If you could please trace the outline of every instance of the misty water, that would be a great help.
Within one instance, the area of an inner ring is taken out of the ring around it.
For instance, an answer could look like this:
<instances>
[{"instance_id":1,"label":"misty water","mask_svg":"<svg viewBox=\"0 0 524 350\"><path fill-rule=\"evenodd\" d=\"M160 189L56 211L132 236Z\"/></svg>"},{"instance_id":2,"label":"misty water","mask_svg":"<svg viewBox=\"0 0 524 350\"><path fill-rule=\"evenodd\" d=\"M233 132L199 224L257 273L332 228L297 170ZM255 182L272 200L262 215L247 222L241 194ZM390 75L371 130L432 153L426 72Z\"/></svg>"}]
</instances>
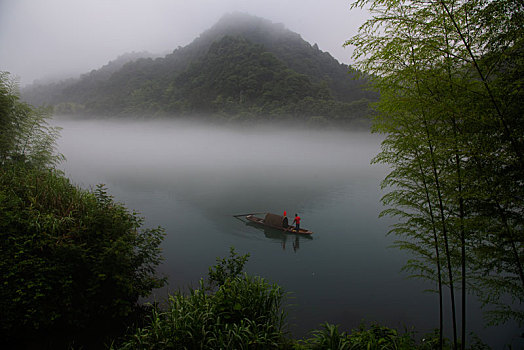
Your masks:
<instances>
[{"instance_id":1,"label":"misty water","mask_svg":"<svg viewBox=\"0 0 524 350\"><path fill-rule=\"evenodd\" d=\"M231 246L240 254L251 254L245 270L278 284L289 292L288 321L295 336L302 337L325 321L341 325L342 330L354 329L363 321L376 322L401 329L415 327L420 334L438 327L438 299L436 294L423 291L435 286L409 277L400 269L409 257L406 253L390 247L396 238L385 235L393 219L377 218L382 208L380 182L388 171L384 166L370 164L370 160L379 152L381 137L364 132L322 131L294 131L288 128L232 128L186 124L182 122L105 120L76 121L59 118L53 123L63 127L58 149L68 158L61 166L74 183L89 189L102 182L116 200L139 212L148 227L161 226L168 232L162 245L165 261L158 271L168 277L169 286L154 293L152 299L163 300L168 292L195 287L218 257L227 257ZM237 219L232 215L256 212L271 212L281 214L285 209L290 217L297 213L302 217L301 226L315 231L311 238L255 227ZM470 329L496 347L515 341L517 326L484 329L481 313L477 304L472 301L468 313Z\"/></svg>"}]
</instances>

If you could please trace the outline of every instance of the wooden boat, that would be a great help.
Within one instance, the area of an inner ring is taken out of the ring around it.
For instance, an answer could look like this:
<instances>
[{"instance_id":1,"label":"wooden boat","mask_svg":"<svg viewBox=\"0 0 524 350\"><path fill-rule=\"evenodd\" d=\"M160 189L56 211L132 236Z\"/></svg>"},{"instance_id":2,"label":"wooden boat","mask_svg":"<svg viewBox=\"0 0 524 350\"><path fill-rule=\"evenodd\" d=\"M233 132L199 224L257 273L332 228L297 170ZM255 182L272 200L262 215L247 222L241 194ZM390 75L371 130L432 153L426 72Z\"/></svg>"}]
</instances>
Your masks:
<instances>
[{"instance_id":1,"label":"wooden boat","mask_svg":"<svg viewBox=\"0 0 524 350\"><path fill-rule=\"evenodd\" d=\"M264 226L269 227L290 233L295 234L311 235L313 232L309 230L301 228L297 231L293 226L289 226L287 217L280 216L275 214L267 213L264 218L257 217L253 215L247 215L246 218L248 221Z\"/></svg>"}]
</instances>

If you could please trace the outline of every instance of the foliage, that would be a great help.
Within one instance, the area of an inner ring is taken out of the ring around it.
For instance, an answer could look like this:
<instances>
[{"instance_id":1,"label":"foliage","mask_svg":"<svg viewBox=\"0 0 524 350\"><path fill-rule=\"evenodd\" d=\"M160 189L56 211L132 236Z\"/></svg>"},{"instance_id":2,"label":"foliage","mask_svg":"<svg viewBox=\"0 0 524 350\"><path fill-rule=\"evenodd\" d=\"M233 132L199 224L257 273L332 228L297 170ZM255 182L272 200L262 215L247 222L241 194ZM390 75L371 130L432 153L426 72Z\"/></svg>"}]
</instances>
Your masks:
<instances>
[{"instance_id":1,"label":"foliage","mask_svg":"<svg viewBox=\"0 0 524 350\"><path fill-rule=\"evenodd\" d=\"M217 265L210 269L210 279L217 277L220 282L217 290L211 294L202 280L198 289L191 289L188 295L178 292L170 296L167 309L163 311L155 309L152 313L146 326L139 329L119 345L114 344L112 348L125 349L186 349L190 348L207 349L262 349L283 348L288 341L283 334L284 315L281 309L281 304L284 294L280 287L268 284L264 279L239 273L248 256L236 256L232 247L230 258L219 260Z\"/></svg>"},{"instance_id":2,"label":"foliage","mask_svg":"<svg viewBox=\"0 0 524 350\"><path fill-rule=\"evenodd\" d=\"M468 291L475 292L490 307L496 306L495 323L511 320L524 321L524 312L520 306L524 300L524 195L523 191L524 153L522 113L523 107L523 28L524 8L521 2L509 0L480 1L476 0L434 0L421 2L378 0L359 0L354 3L354 7L369 7L373 16L347 44L356 46L355 57L361 60L357 66L374 78L374 84L381 94L374 126L375 131L388 134L375 161L392 165L392 170L382 184L392 190L382 199L389 208L381 214L399 217L399 221L389 232L400 236L397 247L411 251L414 257L405 267L416 276L434 280L438 289L440 309L440 329L443 329L443 287L449 288L454 347L466 345L466 296ZM461 299L461 330L458 321L455 293L459 288Z\"/></svg>"},{"instance_id":3,"label":"foliage","mask_svg":"<svg viewBox=\"0 0 524 350\"><path fill-rule=\"evenodd\" d=\"M425 337L418 343L414 340L414 336L411 332L399 333L397 330L376 324L371 324L369 327L362 323L357 329L353 329L350 333L339 331L339 326L327 323L321 324L322 328L312 332L313 337L297 342L296 349L329 349L352 350L409 350L414 349L425 350L429 350L438 348L438 335L432 334Z\"/></svg>"},{"instance_id":4,"label":"foliage","mask_svg":"<svg viewBox=\"0 0 524 350\"><path fill-rule=\"evenodd\" d=\"M230 249L230 257L226 259L227 258L217 258L217 264L209 268L208 277L210 286L216 285L220 286L225 284L227 280L234 278L241 275L245 264L249 257L249 253L241 256L237 256L233 246Z\"/></svg>"},{"instance_id":5,"label":"foliage","mask_svg":"<svg viewBox=\"0 0 524 350\"><path fill-rule=\"evenodd\" d=\"M0 72L0 164L13 160L19 160L30 163L34 166L41 167L55 164L61 160L62 156L55 153L55 141L58 135L59 128L50 126L47 121L50 115L50 110L42 108L36 109L25 103L21 102L16 82L12 80L7 72Z\"/></svg>"},{"instance_id":6,"label":"foliage","mask_svg":"<svg viewBox=\"0 0 524 350\"><path fill-rule=\"evenodd\" d=\"M112 344L112 349L303 349L367 349L387 350L394 349L416 349L425 350L436 349L439 341L437 333L427 335L422 341L416 343L413 332L400 333L394 329L374 324L368 327L363 324L349 333L339 330L339 326L326 323L321 325L321 329L312 331L312 337L301 340L290 339L284 330L287 326L282 308L284 294L279 286L268 284L264 279L240 273L249 255L238 256L231 247L229 259L217 259L217 264L209 269L209 285L217 285L217 289L213 291L201 280L199 289L190 289L189 294L178 292L170 296L167 307L163 311L157 307L153 309L144 327L140 327L124 339ZM447 341L444 347L449 348Z\"/></svg>"},{"instance_id":7,"label":"foliage","mask_svg":"<svg viewBox=\"0 0 524 350\"><path fill-rule=\"evenodd\" d=\"M154 270L160 261L159 246L164 233L160 228L140 230L143 221L120 204L114 202L101 185L94 193L79 189L71 184L61 173L52 169L42 170L20 163L4 163L0 171L0 273L2 280L0 291L0 307L2 311L0 330L3 342L15 344L19 347L60 347L70 342L82 343L101 342L110 334L124 326L138 309L137 298L147 296L153 288L159 287L165 282L154 275Z\"/></svg>"},{"instance_id":8,"label":"foliage","mask_svg":"<svg viewBox=\"0 0 524 350\"><path fill-rule=\"evenodd\" d=\"M15 82L10 81L7 73L1 73L0 79L0 273L2 277L0 291L0 307L2 314L0 329L3 344L20 348L58 348L75 343L100 345L110 334L119 329L139 311L138 298L148 295L151 290L165 283L153 274L160 260L159 246L164 232L160 229L140 230L143 220L112 199L100 185L94 193L79 189L52 166L62 158L55 151L55 141L59 129L47 125L49 111L35 108L20 101Z\"/></svg>"},{"instance_id":9,"label":"foliage","mask_svg":"<svg viewBox=\"0 0 524 350\"><path fill-rule=\"evenodd\" d=\"M353 331L350 337L353 349L368 349L372 348L381 349L412 349L416 347L412 337L407 333L403 334L399 334L396 330L381 326L376 325L372 325L368 330L361 326L358 331Z\"/></svg>"},{"instance_id":10,"label":"foliage","mask_svg":"<svg viewBox=\"0 0 524 350\"><path fill-rule=\"evenodd\" d=\"M305 340L299 343L300 344L299 348L308 349L338 349L342 350L351 348L351 344L349 336L346 332L339 332L339 325L334 325L327 323L321 325L321 329L313 331L313 337Z\"/></svg>"},{"instance_id":11,"label":"foliage","mask_svg":"<svg viewBox=\"0 0 524 350\"><path fill-rule=\"evenodd\" d=\"M162 58L143 58L132 61L106 74L107 67L85 75L75 82L35 87L26 90L24 94L30 101L54 105L57 111L68 113L83 113L107 115L145 114L161 116L170 115L196 118L204 116L214 116L218 120L226 120L234 122L268 119L295 119L306 120L310 117L321 116L333 123L342 124L366 119L369 101L376 99L376 94L363 89L365 79L357 78L357 74L347 66L339 64L333 57L304 41L299 35L262 19L245 15L239 15L225 18L186 47L176 49L173 53Z\"/></svg>"}]
</instances>

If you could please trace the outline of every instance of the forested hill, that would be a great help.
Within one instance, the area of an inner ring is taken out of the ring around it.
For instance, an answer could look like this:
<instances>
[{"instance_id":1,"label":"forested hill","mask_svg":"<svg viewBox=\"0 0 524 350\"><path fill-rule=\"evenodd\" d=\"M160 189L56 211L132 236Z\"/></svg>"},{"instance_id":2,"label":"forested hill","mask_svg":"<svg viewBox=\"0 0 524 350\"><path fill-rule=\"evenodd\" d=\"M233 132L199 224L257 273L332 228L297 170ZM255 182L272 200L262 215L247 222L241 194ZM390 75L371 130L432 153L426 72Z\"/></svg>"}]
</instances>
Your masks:
<instances>
[{"instance_id":1,"label":"forested hill","mask_svg":"<svg viewBox=\"0 0 524 350\"><path fill-rule=\"evenodd\" d=\"M368 102L377 97L363 88L364 81L356 79L356 72L346 65L341 64L329 54L303 40L300 35L264 19L243 14L225 15L216 25L203 33L190 44L179 48L162 58L138 58L119 66L109 65L84 75L77 79L50 85L31 86L22 92L25 100L36 105L53 105L58 113L82 113L113 116L130 114L153 115L177 115L188 116L211 115L227 119L248 118L299 118L318 123L331 121L346 122L361 119L367 112Z\"/></svg>"}]
</instances>

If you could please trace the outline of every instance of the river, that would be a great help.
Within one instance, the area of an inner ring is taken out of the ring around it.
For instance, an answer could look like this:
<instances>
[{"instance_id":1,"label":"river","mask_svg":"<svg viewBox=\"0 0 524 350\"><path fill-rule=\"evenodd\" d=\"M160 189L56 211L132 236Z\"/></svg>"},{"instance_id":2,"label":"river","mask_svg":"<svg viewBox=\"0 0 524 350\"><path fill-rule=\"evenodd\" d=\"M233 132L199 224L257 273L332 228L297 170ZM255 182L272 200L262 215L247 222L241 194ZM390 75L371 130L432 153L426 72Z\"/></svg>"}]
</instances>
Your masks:
<instances>
[{"instance_id":1,"label":"river","mask_svg":"<svg viewBox=\"0 0 524 350\"><path fill-rule=\"evenodd\" d=\"M390 247L396 238L386 235L392 218L377 218L382 208L380 183L388 169L381 165L371 165L370 161L380 150L381 137L364 132L291 130L287 128L234 128L163 121L81 120L56 119L53 123L62 127L59 149L68 159L60 166L75 184L88 189L103 182L115 199L144 216L146 226L162 226L168 233L162 245L165 261L158 271L168 277L169 286L154 293L151 299L162 300L170 290L184 290L197 284L219 257L227 257L231 246L240 254L251 254L245 269L283 287L289 293L288 321L295 336L302 337L325 321L341 325L341 329L348 331L362 323L375 321L401 330L413 327L421 334L438 327L438 295L424 290L435 288L432 284L409 277L400 270L408 258L407 253ZM271 212L281 214L285 209L291 218L297 212L302 218L301 226L315 231L311 238L279 233L250 226L232 215L255 212ZM519 330L514 325L484 329L479 305L473 301L468 306L469 328L497 349L513 341Z\"/></svg>"}]
</instances>

